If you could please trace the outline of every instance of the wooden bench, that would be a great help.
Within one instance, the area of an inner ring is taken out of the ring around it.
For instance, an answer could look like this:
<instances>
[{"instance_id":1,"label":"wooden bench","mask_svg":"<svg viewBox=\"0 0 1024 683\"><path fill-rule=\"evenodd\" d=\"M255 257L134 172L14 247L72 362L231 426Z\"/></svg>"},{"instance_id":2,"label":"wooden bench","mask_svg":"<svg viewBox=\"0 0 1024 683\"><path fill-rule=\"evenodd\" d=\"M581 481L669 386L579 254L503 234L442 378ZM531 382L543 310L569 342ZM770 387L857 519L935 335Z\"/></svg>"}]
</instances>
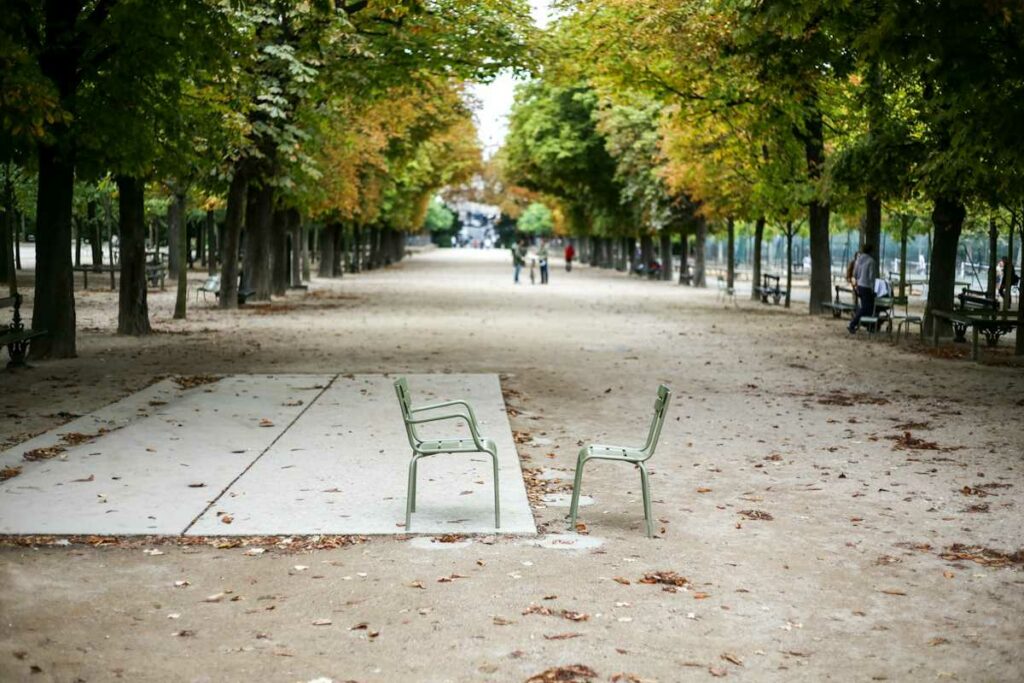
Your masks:
<instances>
[{"instance_id":1,"label":"wooden bench","mask_svg":"<svg viewBox=\"0 0 1024 683\"><path fill-rule=\"evenodd\" d=\"M835 285L835 299L830 303L823 303L822 308L831 309L834 318L840 318L844 313L848 313L852 316L856 311L858 307L858 299L856 291L853 288ZM848 295L849 301L843 301L843 295Z\"/></svg>"},{"instance_id":2,"label":"wooden bench","mask_svg":"<svg viewBox=\"0 0 1024 683\"><path fill-rule=\"evenodd\" d=\"M7 364L7 369L27 368L26 358L31 340L44 335L44 331L25 329L20 313L22 297L20 294L0 299L0 308L13 308L12 322L5 326L0 326L0 348L7 346L10 360Z\"/></svg>"},{"instance_id":3,"label":"wooden bench","mask_svg":"<svg viewBox=\"0 0 1024 683\"><path fill-rule=\"evenodd\" d=\"M112 266L108 264L103 265L91 265L77 266L73 267L73 272L81 272L83 276L83 289L88 289L88 278L89 274L101 275L108 272L110 276L110 291L116 291L116 284L115 273L120 271L119 266Z\"/></svg>"},{"instance_id":4,"label":"wooden bench","mask_svg":"<svg viewBox=\"0 0 1024 683\"><path fill-rule=\"evenodd\" d=\"M972 290L964 287L961 292L957 295L958 302L957 311L997 311L1001 308L999 300L988 296L987 292L978 290Z\"/></svg>"},{"instance_id":5,"label":"wooden bench","mask_svg":"<svg viewBox=\"0 0 1024 683\"><path fill-rule=\"evenodd\" d=\"M762 286L754 286L754 291L759 294L762 303L769 304L769 297L776 305L780 304L782 298L789 292L780 288L780 275L763 274L762 279Z\"/></svg>"}]
</instances>

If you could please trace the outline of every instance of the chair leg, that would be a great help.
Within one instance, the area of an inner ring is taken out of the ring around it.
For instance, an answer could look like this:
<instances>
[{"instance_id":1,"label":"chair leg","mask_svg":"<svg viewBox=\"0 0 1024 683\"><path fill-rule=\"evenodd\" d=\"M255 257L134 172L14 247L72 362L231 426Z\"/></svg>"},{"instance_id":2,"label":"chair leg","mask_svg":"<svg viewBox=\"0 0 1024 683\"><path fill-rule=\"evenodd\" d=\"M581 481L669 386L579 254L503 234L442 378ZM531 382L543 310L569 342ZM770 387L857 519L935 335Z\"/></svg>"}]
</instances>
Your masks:
<instances>
[{"instance_id":1,"label":"chair leg","mask_svg":"<svg viewBox=\"0 0 1024 683\"><path fill-rule=\"evenodd\" d=\"M418 470L418 458L414 457L412 461L412 480L410 492L411 492L410 498L411 502L411 510L414 514L416 511L417 492Z\"/></svg>"},{"instance_id":2,"label":"chair leg","mask_svg":"<svg viewBox=\"0 0 1024 683\"><path fill-rule=\"evenodd\" d=\"M651 507L651 499L648 473L645 464L641 463L639 465L641 476L641 480L643 497L644 513L648 538L653 538L653 517Z\"/></svg>"},{"instance_id":3,"label":"chair leg","mask_svg":"<svg viewBox=\"0 0 1024 683\"><path fill-rule=\"evenodd\" d=\"M490 454L492 458L493 470L494 501L495 511L495 525L496 529L500 529L500 506L499 483L499 467L497 453L495 452Z\"/></svg>"},{"instance_id":4,"label":"chair leg","mask_svg":"<svg viewBox=\"0 0 1024 683\"><path fill-rule=\"evenodd\" d=\"M582 453L581 453L577 460L570 511L569 531L576 531L576 524L581 486L584 465L586 461Z\"/></svg>"},{"instance_id":5,"label":"chair leg","mask_svg":"<svg viewBox=\"0 0 1024 683\"><path fill-rule=\"evenodd\" d=\"M416 469L417 459L414 455L409 465L409 470L407 494L406 516L405 525L405 531L410 531L411 527L411 516L414 506L416 479Z\"/></svg>"}]
</instances>

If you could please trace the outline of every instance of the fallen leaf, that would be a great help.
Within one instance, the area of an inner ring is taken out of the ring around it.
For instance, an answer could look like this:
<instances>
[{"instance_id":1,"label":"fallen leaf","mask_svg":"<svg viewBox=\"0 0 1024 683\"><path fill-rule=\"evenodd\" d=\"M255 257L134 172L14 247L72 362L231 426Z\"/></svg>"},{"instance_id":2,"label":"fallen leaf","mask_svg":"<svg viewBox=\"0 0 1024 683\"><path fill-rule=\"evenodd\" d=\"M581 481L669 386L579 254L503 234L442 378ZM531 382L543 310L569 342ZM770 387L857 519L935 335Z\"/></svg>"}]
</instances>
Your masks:
<instances>
[{"instance_id":1,"label":"fallen leaf","mask_svg":"<svg viewBox=\"0 0 1024 683\"><path fill-rule=\"evenodd\" d=\"M745 510L739 511L739 514L744 517L751 520L755 520L770 521L774 519L770 513L760 510L750 509L752 510Z\"/></svg>"},{"instance_id":2,"label":"fallen leaf","mask_svg":"<svg viewBox=\"0 0 1024 683\"><path fill-rule=\"evenodd\" d=\"M613 577L614 581L623 585L631 585L631 581L623 577Z\"/></svg>"},{"instance_id":3,"label":"fallen leaf","mask_svg":"<svg viewBox=\"0 0 1024 683\"><path fill-rule=\"evenodd\" d=\"M585 665L577 664L575 665L563 666L550 668L527 679L525 683L584 683L598 676L597 672Z\"/></svg>"},{"instance_id":4,"label":"fallen leaf","mask_svg":"<svg viewBox=\"0 0 1024 683\"><path fill-rule=\"evenodd\" d=\"M720 654L720 658L733 664L739 666L743 666L743 661L736 655L732 653L727 652Z\"/></svg>"},{"instance_id":5,"label":"fallen leaf","mask_svg":"<svg viewBox=\"0 0 1024 683\"><path fill-rule=\"evenodd\" d=\"M883 589L879 592L890 595L899 596L906 596L907 594L906 592L901 590L895 589Z\"/></svg>"},{"instance_id":6,"label":"fallen leaf","mask_svg":"<svg viewBox=\"0 0 1024 683\"><path fill-rule=\"evenodd\" d=\"M222 601L226 594L224 592L220 592L206 597L202 602L212 603L216 603Z\"/></svg>"},{"instance_id":7,"label":"fallen leaf","mask_svg":"<svg viewBox=\"0 0 1024 683\"><path fill-rule=\"evenodd\" d=\"M417 580L410 583L408 586L412 588L425 589L425 586L422 581Z\"/></svg>"},{"instance_id":8,"label":"fallen leaf","mask_svg":"<svg viewBox=\"0 0 1024 683\"><path fill-rule=\"evenodd\" d=\"M727 676L727 670L713 667L709 667L708 671L712 676L717 677L723 677Z\"/></svg>"},{"instance_id":9,"label":"fallen leaf","mask_svg":"<svg viewBox=\"0 0 1024 683\"><path fill-rule=\"evenodd\" d=\"M86 483L94 481L95 479L94 475L90 474L88 477L76 479L72 479L72 483Z\"/></svg>"},{"instance_id":10,"label":"fallen leaf","mask_svg":"<svg viewBox=\"0 0 1024 683\"><path fill-rule=\"evenodd\" d=\"M706 493L712 492L712 489L707 487L700 487L696 489L696 492L701 494Z\"/></svg>"},{"instance_id":11,"label":"fallen leaf","mask_svg":"<svg viewBox=\"0 0 1024 683\"><path fill-rule=\"evenodd\" d=\"M225 524L231 524L233 521L233 516L226 514L221 516L220 521Z\"/></svg>"},{"instance_id":12,"label":"fallen leaf","mask_svg":"<svg viewBox=\"0 0 1024 683\"><path fill-rule=\"evenodd\" d=\"M571 632L562 633L549 635L545 634L543 637L547 640L564 640L582 637L582 633Z\"/></svg>"},{"instance_id":13,"label":"fallen leaf","mask_svg":"<svg viewBox=\"0 0 1024 683\"><path fill-rule=\"evenodd\" d=\"M503 626L513 624L514 622L508 619L498 616L494 616L492 620L494 625Z\"/></svg>"},{"instance_id":14,"label":"fallen leaf","mask_svg":"<svg viewBox=\"0 0 1024 683\"><path fill-rule=\"evenodd\" d=\"M261 418L259 422L259 426L262 427L270 427L274 426L274 422L269 419L265 418Z\"/></svg>"},{"instance_id":15,"label":"fallen leaf","mask_svg":"<svg viewBox=\"0 0 1024 683\"><path fill-rule=\"evenodd\" d=\"M327 618L320 618L311 622L313 626L323 626L332 625L332 620Z\"/></svg>"}]
</instances>

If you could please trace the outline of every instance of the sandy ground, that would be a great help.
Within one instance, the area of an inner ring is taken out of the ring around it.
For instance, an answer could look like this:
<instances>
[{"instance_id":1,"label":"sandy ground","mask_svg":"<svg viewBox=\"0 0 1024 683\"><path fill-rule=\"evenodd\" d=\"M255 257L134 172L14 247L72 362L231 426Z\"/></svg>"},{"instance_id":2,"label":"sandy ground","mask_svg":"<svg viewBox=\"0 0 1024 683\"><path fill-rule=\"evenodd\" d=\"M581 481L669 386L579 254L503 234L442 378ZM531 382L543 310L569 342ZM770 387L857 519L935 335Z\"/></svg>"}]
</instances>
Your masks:
<instances>
[{"instance_id":1,"label":"sandy ground","mask_svg":"<svg viewBox=\"0 0 1024 683\"><path fill-rule=\"evenodd\" d=\"M137 390L165 374L272 372L500 372L523 463L535 494L567 492L571 475L579 443L641 441L659 381L672 386L674 396L660 446L651 464L657 539L644 538L638 473L615 463L588 464L583 490L594 503L581 509L584 547L564 542L564 506L536 506L542 540L476 537L446 544L425 538L372 539L333 549L302 550L312 541L260 541L266 550L138 541L107 548L81 544L0 547L0 680L69 681L525 681L554 667L575 665L598 681L769 680L948 680L1013 681L1024 679L1024 531L1022 520L1024 372L1019 368L966 362L859 336L851 339L837 321L742 301L738 310L717 301L714 293L584 268L553 271L551 286L512 285L507 253L428 252L391 269L315 283L310 293L228 314L200 304L184 322L171 320L172 293L155 294L151 301L156 334L141 341L114 336L114 295L96 290L78 298L80 357L0 377L3 438L12 443ZM676 571L681 586L641 582L669 578Z\"/></svg>"}]
</instances>

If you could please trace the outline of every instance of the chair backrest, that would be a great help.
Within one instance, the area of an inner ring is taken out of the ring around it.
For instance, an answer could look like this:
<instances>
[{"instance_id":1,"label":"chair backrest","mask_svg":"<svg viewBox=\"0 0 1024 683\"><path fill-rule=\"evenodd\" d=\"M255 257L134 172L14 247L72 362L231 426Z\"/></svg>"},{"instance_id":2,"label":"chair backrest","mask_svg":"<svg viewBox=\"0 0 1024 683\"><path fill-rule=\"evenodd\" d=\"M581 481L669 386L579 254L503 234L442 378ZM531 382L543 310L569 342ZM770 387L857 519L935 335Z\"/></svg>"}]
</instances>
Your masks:
<instances>
[{"instance_id":1,"label":"chair backrest","mask_svg":"<svg viewBox=\"0 0 1024 683\"><path fill-rule=\"evenodd\" d=\"M648 458L653 455L659 440L667 409L671 396L671 390L664 385L659 385L657 398L654 404L654 412L647 439L642 449Z\"/></svg>"},{"instance_id":2,"label":"chair backrest","mask_svg":"<svg viewBox=\"0 0 1024 683\"><path fill-rule=\"evenodd\" d=\"M416 433L415 426L411 421L413 418L412 414L411 399L406 377L399 377L394 383L397 396L410 445L414 447L421 441Z\"/></svg>"}]
</instances>

